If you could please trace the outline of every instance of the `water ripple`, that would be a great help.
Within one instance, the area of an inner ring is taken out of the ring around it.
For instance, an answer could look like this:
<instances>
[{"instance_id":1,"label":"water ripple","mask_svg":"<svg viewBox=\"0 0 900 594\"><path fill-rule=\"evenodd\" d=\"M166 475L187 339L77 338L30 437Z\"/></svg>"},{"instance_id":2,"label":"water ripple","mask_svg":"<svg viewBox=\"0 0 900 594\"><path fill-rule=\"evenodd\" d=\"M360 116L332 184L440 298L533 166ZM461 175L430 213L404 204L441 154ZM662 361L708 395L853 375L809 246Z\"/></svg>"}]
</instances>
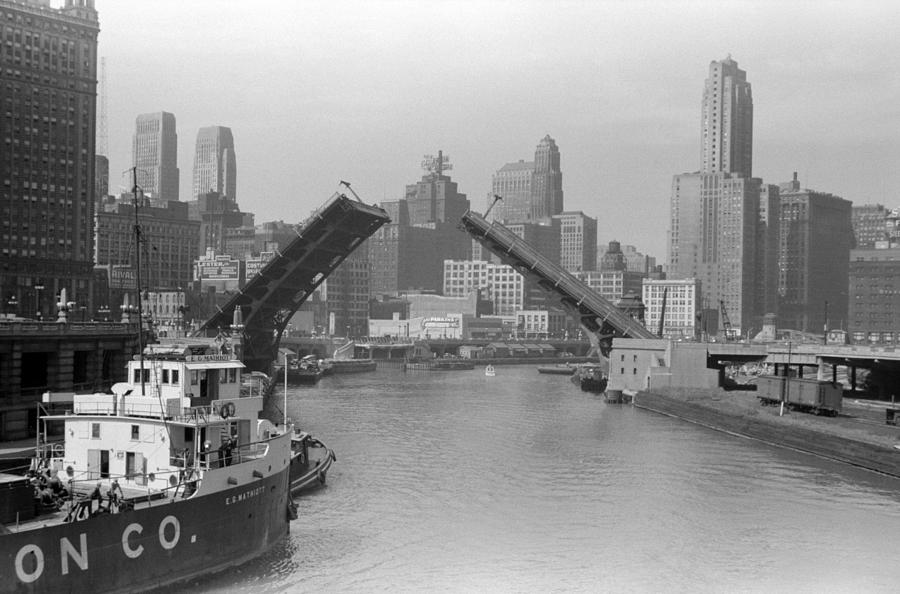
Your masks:
<instances>
[{"instance_id":1,"label":"water ripple","mask_svg":"<svg viewBox=\"0 0 900 594\"><path fill-rule=\"evenodd\" d=\"M900 497L896 480L623 406L606 405L598 396L581 392L564 377L538 375L532 367L498 368L495 379L474 372L404 374L397 370L326 378L316 387L290 390L289 415L336 450L338 458L324 489L299 499L300 517L283 543L258 560L192 584L193 590L248 592L694 592L847 591L888 592L896 590L892 567L893 534L900 530Z\"/></svg>"}]
</instances>

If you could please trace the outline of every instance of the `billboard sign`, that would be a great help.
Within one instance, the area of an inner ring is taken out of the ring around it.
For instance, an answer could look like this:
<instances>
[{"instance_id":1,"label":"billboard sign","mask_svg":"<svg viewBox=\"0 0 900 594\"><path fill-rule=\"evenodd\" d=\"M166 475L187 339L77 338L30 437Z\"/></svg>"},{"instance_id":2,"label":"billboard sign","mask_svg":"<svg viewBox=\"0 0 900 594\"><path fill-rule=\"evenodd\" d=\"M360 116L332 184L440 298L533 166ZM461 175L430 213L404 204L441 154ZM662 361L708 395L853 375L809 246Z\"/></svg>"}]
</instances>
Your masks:
<instances>
[{"instance_id":1,"label":"billboard sign","mask_svg":"<svg viewBox=\"0 0 900 594\"><path fill-rule=\"evenodd\" d=\"M132 290L136 289L136 271L129 265L112 265L110 268L109 289L119 289Z\"/></svg>"},{"instance_id":2,"label":"billboard sign","mask_svg":"<svg viewBox=\"0 0 900 594\"><path fill-rule=\"evenodd\" d=\"M262 252L259 257L246 259L245 264L245 274L248 281L261 271L264 267L274 256L274 252Z\"/></svg>"},{"instance_id":3,"label":"billboard sign","mask_svg":"<svg viewBox=\"0 0 900 594\"><path fill-rule=\"evenodd\" d=\"M198 277L199 280L239 280L240 261L227 256L216 256L214 260L202 259L197 261Z\"/></svg>"}]
</instances>

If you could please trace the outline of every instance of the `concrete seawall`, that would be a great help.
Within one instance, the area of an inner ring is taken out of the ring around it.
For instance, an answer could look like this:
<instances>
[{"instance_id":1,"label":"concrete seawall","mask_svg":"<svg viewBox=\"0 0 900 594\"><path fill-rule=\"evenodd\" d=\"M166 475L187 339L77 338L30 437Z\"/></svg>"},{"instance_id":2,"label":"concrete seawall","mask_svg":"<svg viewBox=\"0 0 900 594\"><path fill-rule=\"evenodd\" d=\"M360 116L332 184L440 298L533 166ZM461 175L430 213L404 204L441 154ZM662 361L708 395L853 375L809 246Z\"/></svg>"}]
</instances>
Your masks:
<instances>
[{"instance_id":1,"label":"concrete seawall","mask_svg":"<svg viewBox=\"0 0 900 594\"><path fill-rule=\"evenodd\" d=\"M900 478L900 451L894 448L851 439L830 433L827 426L823 424L822 430L818 430L778 423L764 417L755 417L728 411L717 410L711 406L698 405L682 398L649 392L640 392L633 398L635 407L670 416L720 431L761 441L768 444L792 449Z\"/></svg>"}]
</instances>

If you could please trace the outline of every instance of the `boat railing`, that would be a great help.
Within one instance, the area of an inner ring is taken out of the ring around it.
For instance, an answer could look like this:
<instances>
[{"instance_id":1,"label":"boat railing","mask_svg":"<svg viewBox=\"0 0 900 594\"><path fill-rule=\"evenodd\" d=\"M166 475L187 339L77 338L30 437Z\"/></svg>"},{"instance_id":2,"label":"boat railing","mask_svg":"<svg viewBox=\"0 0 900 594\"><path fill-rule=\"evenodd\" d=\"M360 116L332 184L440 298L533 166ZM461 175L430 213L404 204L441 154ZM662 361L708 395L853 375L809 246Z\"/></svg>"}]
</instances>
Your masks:
<instances>
[{"instance_id":1,"label":"boat railing","mask_svg":"<svg viewBox=\"0 0 900 594\"><path fill-rule=\"evenodd\" d=\"M214 408L210 405L203 405L199 406L189 407L181 409L181 414L175 414L170 417L172 421L194 423L204 423L208 422L210 418L214 416Z\"/></svg>"}]
</instances>

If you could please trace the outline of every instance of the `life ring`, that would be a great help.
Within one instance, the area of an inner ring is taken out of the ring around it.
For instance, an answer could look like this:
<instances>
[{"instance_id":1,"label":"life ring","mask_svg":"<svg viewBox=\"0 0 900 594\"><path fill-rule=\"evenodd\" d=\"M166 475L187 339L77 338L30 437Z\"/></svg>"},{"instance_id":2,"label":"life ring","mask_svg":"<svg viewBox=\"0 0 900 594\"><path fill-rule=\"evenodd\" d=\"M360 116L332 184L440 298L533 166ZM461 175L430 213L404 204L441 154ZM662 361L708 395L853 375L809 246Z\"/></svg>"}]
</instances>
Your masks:
<instances>
[{"instance_id":1,"label":"life ring","mask_svg":"<svg viewBox=\"0 0 900 594\"><path fill-rule=\"evenodd\" d=\"M320 484L324 485L326 481L326 477L325 473L321 470L320 469L317 473L317 477Z\"/></svg>"},{"instance_id":2,"label":"life ring","mask_svg":"<svg viewBox=\"0 0 900 594\"><path fill-rule=\"evenodd\" d=\"M233 402L229 402L224 404L220 407L219 413L222 419L226 419L235 415L235 406Z\"/></svg>"}]
</instances>

